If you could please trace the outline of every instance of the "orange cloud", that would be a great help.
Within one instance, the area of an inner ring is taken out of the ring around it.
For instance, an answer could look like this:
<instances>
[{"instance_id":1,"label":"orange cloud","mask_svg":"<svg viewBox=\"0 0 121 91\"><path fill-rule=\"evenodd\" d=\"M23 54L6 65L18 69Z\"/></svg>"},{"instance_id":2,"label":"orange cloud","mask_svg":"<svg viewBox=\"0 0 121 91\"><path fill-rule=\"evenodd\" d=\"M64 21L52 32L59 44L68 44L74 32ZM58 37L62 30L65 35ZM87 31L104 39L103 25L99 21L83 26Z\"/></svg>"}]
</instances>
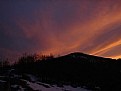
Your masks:
<instances>
[{"instance_id":1,"label":"orange cloud","mask_svg":"<svg viewBox=\"0 0 121 91\"><path fill-rule=\"evenodd\" d=\"M121 23L121 4L120 0L115 1L109 0L105 0L97 1L93 0L93 1L86 0L78 2L72 0L70 3L66 1L64 2L59 1L57 2L53 2L49 5L47 4L48 6L43 8L43 11L39 9L38 8L35 12L31 12L32 16L32 18L22 17L23 16L17 18L16 22L19 27L28 39L33 40L35 44L35 46L33 46L31 50L39 53L40 52L47 54L51 53L56 54L64 54L69 52L78 51L79 51L91 54L102 56L102 55L106 57L104 54L109 51L116 46L120 45L121 44L120 35L116 36L114 33L118 34L121 33L119 30L115 30L112 26L120 25ZM113 32L111 36L109 34L110 39L103 39L108 37L105 37L108 35L105 35L111 32ZM111 56L114 58L117 56ZM121 28L121 27L117 26L119 27L120 30Z\"/></svg>"}]
</instances>

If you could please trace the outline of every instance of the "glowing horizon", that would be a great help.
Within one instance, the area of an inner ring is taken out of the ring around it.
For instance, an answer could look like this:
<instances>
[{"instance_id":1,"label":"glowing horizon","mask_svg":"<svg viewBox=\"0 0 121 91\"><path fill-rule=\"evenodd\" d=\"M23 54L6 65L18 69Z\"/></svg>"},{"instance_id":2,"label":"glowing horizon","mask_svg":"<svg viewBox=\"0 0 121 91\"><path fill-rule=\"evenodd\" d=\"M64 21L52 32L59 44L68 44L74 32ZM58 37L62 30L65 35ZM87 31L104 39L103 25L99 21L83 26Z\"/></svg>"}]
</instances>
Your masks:
<instances>
[{"instance_id":1,"label":"glowing horizon","mask_svg":"<svg viewBox=\"0 0 121 91\"><path fill-rule=\"evenodd\" d=\"M1 51L0 55L7 55L12 56L26 52L31 53L38 53L49 54L51 53L55 55L62 55L67 54L71 52L79 51L85 53L100 56L114 58L121 58L121 35L120 37L121 31L121 1L119 0L103 0L99 1L95 0L52 0L43 1L45 0L35 1L31 1L25 0L27 1L12 1L4 2L6 1L1 1L0 5L2 8L0 9L1 13L0 22L1 26L0 37L0 51Z\"/></svg>"}]
</instances>

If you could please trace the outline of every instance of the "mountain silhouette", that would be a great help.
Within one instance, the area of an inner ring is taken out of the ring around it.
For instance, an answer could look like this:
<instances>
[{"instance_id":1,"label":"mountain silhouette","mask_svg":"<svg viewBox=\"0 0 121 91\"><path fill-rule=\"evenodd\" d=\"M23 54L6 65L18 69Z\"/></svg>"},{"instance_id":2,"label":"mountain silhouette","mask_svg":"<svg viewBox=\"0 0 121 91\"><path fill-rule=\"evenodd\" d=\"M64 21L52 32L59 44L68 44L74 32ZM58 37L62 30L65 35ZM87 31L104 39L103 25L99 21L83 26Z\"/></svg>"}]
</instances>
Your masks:
<instances>
[{"instance_id":1,"label":"mountain silhouette","mask_svg":"<svg viewBox=\"0 0 121 91\"><path fill-rule=\"evenodd\" d=\"M36 57L31 56L23 57L18 64L13 65L11 68L14 69L17 73L18 74L30 74L38 77L39 79L39 81L50 84L56 84L60 86L63 86L63 84L70 85L74 87L84 87L88 89L90 89L94 91L120 91L121 89L121 71L120 73L121 67L121 63L120 59L118 60L113 59L109 58L106 58L90 55L78 52L74 52L63 56L55 57L48 57L41 59L33 59Z\"/></svg>"}]
</instances>

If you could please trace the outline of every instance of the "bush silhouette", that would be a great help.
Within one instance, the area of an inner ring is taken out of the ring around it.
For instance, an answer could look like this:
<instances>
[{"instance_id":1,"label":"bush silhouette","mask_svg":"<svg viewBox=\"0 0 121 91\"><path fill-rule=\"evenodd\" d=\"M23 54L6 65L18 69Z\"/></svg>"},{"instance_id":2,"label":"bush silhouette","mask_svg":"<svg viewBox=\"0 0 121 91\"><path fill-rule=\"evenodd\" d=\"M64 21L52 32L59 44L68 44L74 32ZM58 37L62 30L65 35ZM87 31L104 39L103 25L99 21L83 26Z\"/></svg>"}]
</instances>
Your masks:
<instances>
[{"instance_id":1,"label":"bush silhouette","mask_svg":"<svg viewBox=\"0 0 121 91\"><path fill-rule=\"evenodd\" d=\"M85 86L93 90L97 90L96 86L97 88L98 86L101 90L102 91L112 91L116 90L119 91L119 88L121 91L121 72L120 74L121 66L121 59L115 60L116 59L105 58L89 55L81 53L73 53L63 56L55 57L52 55L39 55L35 54L29 55L23 55L20 59L19 57L18 63L13 66L14 68L14 69L18 70L21 74L26 73L32 74L38 76L43 83L43 81L52 84L60 84L58 85L65 84L69 84L74 86L76 83L76 86Z\"/></svg>"}]
</instances>

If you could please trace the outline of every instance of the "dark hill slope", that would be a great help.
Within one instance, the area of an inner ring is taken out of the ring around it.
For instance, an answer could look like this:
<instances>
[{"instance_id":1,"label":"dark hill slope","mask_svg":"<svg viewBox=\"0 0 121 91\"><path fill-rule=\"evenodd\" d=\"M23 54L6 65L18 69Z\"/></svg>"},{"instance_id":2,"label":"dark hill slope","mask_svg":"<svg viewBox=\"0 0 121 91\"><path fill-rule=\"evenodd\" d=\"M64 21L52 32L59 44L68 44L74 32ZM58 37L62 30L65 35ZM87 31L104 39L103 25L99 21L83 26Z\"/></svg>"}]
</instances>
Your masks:
<instances>
[{"instance_id":1,"label":"dark hill slope","mask_svg":"<svg viewBox=\"0 0 121 91\"><path fill-rule=\"evenodd\" d=\"M72 53L67 55L55 58L47 59L43 61L21 65L16 66L16 69L23 73L30 73L36 75L37 75L46 81L50 83L62 83L62 84L66 83L74 85L86 86L94 90L95 88L95 91L97 86L99 91L99 89L100 89L104 91L113 91L117 89L117 91L120 89L121 91L121 82L120 65L120 61L108 58L105 58L94 56L81 53Z\"/></svg>"}]
</instances>

